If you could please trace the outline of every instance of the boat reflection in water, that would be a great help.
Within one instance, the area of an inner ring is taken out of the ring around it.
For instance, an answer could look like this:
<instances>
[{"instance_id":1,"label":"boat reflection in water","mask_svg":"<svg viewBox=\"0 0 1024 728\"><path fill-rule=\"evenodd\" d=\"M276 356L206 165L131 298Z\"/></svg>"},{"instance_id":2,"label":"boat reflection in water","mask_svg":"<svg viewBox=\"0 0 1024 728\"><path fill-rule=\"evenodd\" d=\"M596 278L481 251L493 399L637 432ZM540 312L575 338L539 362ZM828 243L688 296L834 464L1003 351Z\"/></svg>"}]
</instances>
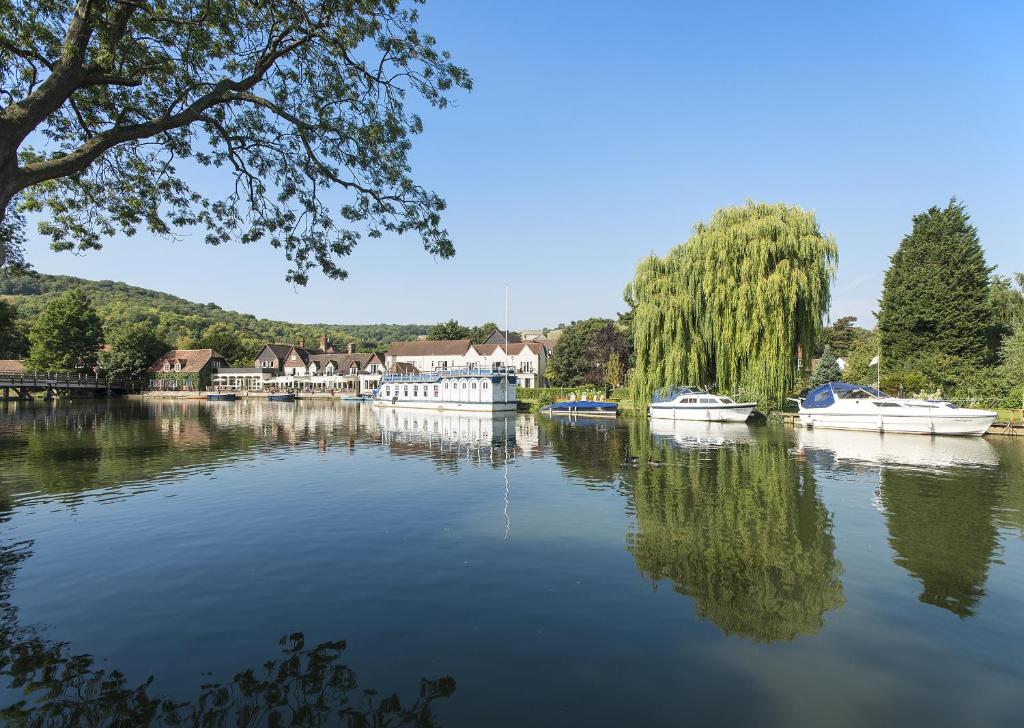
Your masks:
<instances>
[{"instance_id":1,"label":"boat reflection in water","mask_svg":"<svg viewBox=\"0 0 1024 728\"><path fill-rule=\"evenodd\" d=\"M740 422L696 421L681 420L652 419L650 423L650 431L655 441L666 439L682 447L720 447L737 444L748 444L754 441L755 437L754 431L747 424Z\"/></svg>"},{"instance_id":2,"label":"boat reflection in water","mask_svg":"<svg viewBox=\"0 0 1024 728\"><path fill-rule=\"evenodd\" d=\"M999 455L991 443L981 438L962 438L930 437L912 434L888 433L800 428L798 439L800 451L806 452L820 451L829 454L838 463L862 464L876 466L880 465L926 469L941 469L978 466L995 467L999 465Z\"/></svg>"},{"instance_id":3,"label":"boat reflection in water","mask_svg":"<svg viewBox=\"0 0 1024 728\"><path fill-rule=\"evenodd\" d=\"M514 456L516 441L516 417L514 413L460 411L448 410L440 411L393 407L373 409L382 444L393 447L409 446L439 453L454 453L470 457L476 457L493 459L496 454L509 457Z\"/></svg>"},{"instance_id":4,"label":"boat reflection in water","mask_svg":"<svg viewBox=\"0 0 1024 728\"><path fill-rule=\"evenodd\" d=\"M999 450L983 438L924 437L914 434L883 434L872 432L800 430L798 447L813 463L818 455L825 455L824 468L845 467L878 472L874 506L885 518L894 562L922 585L918 598L923 603L945 609L962 618L972 617L985 594L989 568L996 557L998 546L997 521L1002 495L989 481L978 477L979 471L999 468Z\"/></svg>"}]
</instances>

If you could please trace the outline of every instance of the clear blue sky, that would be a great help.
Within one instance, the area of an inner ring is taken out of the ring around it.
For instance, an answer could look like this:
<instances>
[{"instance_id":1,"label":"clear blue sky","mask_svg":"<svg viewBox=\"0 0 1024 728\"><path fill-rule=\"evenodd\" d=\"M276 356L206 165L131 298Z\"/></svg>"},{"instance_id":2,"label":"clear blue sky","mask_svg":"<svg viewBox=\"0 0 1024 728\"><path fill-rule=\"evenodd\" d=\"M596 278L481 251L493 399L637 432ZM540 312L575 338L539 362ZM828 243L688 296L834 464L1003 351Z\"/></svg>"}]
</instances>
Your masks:
<instances>
[{"instance_id":1,"label":"clear blue sky","mask_svg":"<svg viewBox=\"0 0 1024 728\"><path fill-rule=\"evenodd\" d=\"M120 280L262 316L304 322L430 322L455 317L468 324L503 318L503 284L510 284L512 328L547 326L624 309L620 295L641 255L669 250L718 207L747 200L783 201L816 211L821 228L837 236L841 267L834 291L833 316L851 314L870 324L888 257L910 228L912 215L956 195L967 203L991 264L1004 274L1024 267L1024 2L696 3L433 0L423 10L423 24L474 76L475 90L446 112L429 113L413 157L416 179L448 200L446 223L459 251L453 261L433 261L413 237L364 242L347 262L351 279L339 284L316 275L305 290L284 283L284 257L267 247L205 247L198 236L173 243L141 236L108 242L104 250L81 256L53 253L34 239L28 253L39 271Z\"/></svg>"}]
</instances>

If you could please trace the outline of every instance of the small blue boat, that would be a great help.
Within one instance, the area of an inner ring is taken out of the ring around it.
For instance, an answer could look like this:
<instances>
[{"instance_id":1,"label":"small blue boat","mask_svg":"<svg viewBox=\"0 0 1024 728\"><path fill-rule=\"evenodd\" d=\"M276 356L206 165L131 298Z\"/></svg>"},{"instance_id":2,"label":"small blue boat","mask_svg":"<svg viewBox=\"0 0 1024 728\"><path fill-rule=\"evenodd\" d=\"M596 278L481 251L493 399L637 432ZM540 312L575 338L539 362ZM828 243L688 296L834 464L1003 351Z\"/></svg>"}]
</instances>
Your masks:
<instances>
[{"instance_id":1,"label":"small blue boat","mask_svg":"<svg viewBox=\"0 0 1024 728\"><path fill-rule=\"evenodd\" d=\"M576 401L563 401L543 406L540 411L553 415L563 415L597 417L617 417L618 403L607 401L578 400Z\"/></svg>"},{"instance_id":2,"label":"small blue boat","mask_svg":"<svg viewBox=\"0 0 1024 728\"><path fill-rule=\"evenodd\" d=\"M207 401L235 401L236 397L235 393L208 393L207 396Z\"/></svg>"},{"instance_id":3,"label":"small blue boat","mask_svg":"<svg viewBox=\"0 0 1024 728\"><path fill-rule=\"evenodd\" d=\"M287 392L285 393L273 393L268 395L268 401L285 402L292 402L296 401L296 397L295 393Z\"/></svg>"}]
</instances>

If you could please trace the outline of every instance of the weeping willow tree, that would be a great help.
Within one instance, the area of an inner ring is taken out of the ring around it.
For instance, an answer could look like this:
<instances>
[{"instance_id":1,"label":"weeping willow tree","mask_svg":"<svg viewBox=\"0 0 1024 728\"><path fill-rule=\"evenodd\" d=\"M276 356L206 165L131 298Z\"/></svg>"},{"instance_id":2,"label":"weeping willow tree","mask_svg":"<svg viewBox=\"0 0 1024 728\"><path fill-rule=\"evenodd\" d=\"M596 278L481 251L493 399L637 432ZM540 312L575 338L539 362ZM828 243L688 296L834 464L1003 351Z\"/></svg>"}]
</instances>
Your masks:
<instances>
[{"instance_id":1,"label":"weeping willow tree","mask_svg":"<svg viewBox=\"0 0 1024 728\"><path fill-rule=\"evenodd\" d=\"M678 385L716 386L719 391L743 393L764 405L778 405L791 390L796 378L796 351L812 352L830 302L830 285L834 277L838 252L834 239L820 231L814 214L791 205L748 202L744 205L716 210L709 223L697 223L690 239L661 258L654 255L641 261L624 295L634 310L635 369L631 379L633 401L646 405L654 392Z\"/></svg>"}]
</instances>

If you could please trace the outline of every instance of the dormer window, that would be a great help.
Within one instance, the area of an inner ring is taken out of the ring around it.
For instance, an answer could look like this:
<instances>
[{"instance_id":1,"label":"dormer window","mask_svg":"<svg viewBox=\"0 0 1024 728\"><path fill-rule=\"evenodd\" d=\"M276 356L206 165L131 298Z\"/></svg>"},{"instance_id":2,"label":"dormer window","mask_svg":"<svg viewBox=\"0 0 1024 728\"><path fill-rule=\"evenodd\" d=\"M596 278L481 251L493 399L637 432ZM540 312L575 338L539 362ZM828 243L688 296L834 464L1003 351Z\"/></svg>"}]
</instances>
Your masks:
<instances>
[{"instance_id":1,"label":"dormer window","mask_svg":"<svg viewBox=\"0 0 1024 728\"><path fill-rule=\"evenodd\" d=\"M170 361L166 361L164 362L163 371L168 373L171 369L171 365Z\"/></svg>"},{"instance_id":2,"label":"dormer window","mask_svg":"<svg viewBox=\"0 0 1024 728\"><path fill-rule=\"evenodd\" d=\"M180 372L181 370L181 364L180 362L176 362L174 366L174 371L176 372Z\"/></svg>"}]
</instances>

